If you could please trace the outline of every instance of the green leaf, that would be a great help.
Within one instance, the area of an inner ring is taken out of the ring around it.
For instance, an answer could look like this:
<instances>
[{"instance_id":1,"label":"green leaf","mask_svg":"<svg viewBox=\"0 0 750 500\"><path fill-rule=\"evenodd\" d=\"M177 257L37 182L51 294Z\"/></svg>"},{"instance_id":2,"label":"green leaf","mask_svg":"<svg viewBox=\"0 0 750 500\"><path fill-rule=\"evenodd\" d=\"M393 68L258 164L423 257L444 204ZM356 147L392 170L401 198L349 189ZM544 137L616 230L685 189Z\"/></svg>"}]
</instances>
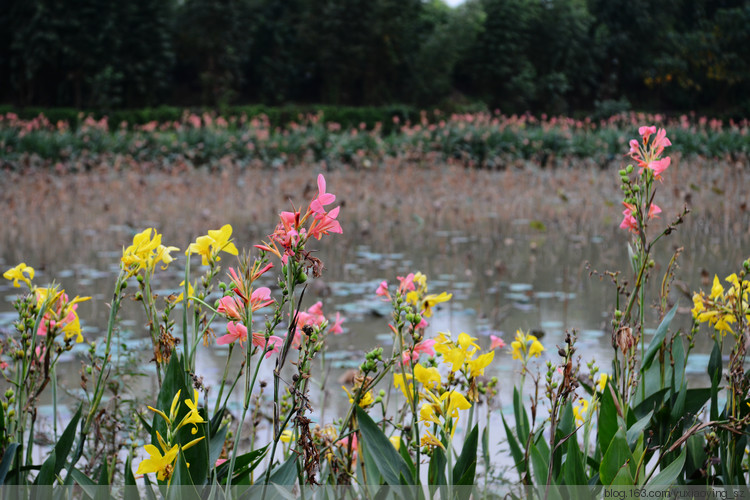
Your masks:
<instances>
[{"instance_id":1,"label":"green leaf","mask_svg":"<svg viewBox=\"0 0 750 500\"><path fill-rule=\"evenodd\" d=\"M613 486L630 486L634 485L634 478L633 478L629 467L622 467L617 473L617 474L610 484Z\"/></svg>"},{"instance_id":2,"label":"green leaf","mask_svg":"<svg viewBox=\"0 0 750 500\"><path fill-rule=\"evenodd\" d=\"M398 450L399 453L409 468L411 472L411 477L414 478L416 484L416 468L409 453L408 448L404 442L400 437L400 444Z\"/></svg>"},{"instance_id":3,"label":"green leaf","mask_svg":"<svg viewBox=\"0 0 750 500\"><path fill-rule=\"evenodd\" d=\"M66 427L54 448L56 457L56 460L53 474L58 475L62 469L73 445L74 440L77 434L76 429L82 413L82 406L79 405L78 410Z\"/></svg>"},{"instance_id":4,"label":"green leaf","mask_svg":"<svg viewBox=\"0 0 750 500\"><path fill-rule=\"evenodd\" d=\"M368 448L371 455L376 465L382 474L387 484L393 486L401 485L400 477L404 477L409 485L413 484L412 478L408 466L389 440L382 431L367 413L358 406L356 406L356 413L359 424L363 445Z\"/></svg>"},{"instance_id":5,"label":"green leaf","mask_svg":"<svg viewBox=\"0 0 750 500\"><path fill-rule=\"evenodd\" d=\"M681 474L686 461L687 449L683 448L678 458L660 471L656 476L652 477L650 481L648 481L648 485L673 485Z\"/></svg>"},{"instance_id":6,"label":"green leaf","mask_svg":"<svg viewBox=\"0 0 750 500\"><path fill-rule=\"evenodd\" d=\"M506 432L506 436L514 462L521 476L526 472L527 465L524 459L524 454L506 421L502 412L501 411L501 416Z\"/></svg>"},{"instance_id":7,"label":"green leaf","mask_svg":"<svg viewBox=\"0 0 750 500\"><path fill-rule=\"evenodd\" d=\"M236 457L235 461L234 476L231 484L237 484L243 478L247 476L254 470L264 457L268 449L268 445ZM230 461L227 461L218 467L216 471L218 482L223 483L229 471Z\"/></svg>"},{"instance_id":8,"label":"green leaf","mask_svg":"<svg viewBox=\"0 0 750 500\"><path fill-rule=\"evenodd\" d=\"M661 347L665 339L669 326L675 315L678 308L678 304L675 304L673 308L667 313L657 329L644 356L641 369L642 373L650 367L656 354Z\"/></svg>"},{"instance_id":9,"label":"green leaf","mask_svg":"<svg viewBox=\"0 0 750 500\"><path fill-rule=\"evenodd\" d=\"M707 455L704 446L704 438L700 435L692 435L686 442L687 455L686 462L686 476L690 477L694 472L702 468L707 458Z\"/></svg>"},{"instance_id":10,"label":"green leaf","mask_svg":"<svg viewBox=\"0 0 750 500\"><path fill-rule=\"evenodd\" d=\"M125 466L124 475L124 484L125 486L123 494L123 500L139 500L140 498L135 479L132 470L132 457L128 456Z\"/></svg>"},{"instance_id":11,"label":"green leaf","mask_svg":"<svg viewBox=\"0 0 750 500\"><path fill-rule=\"evenodd\" d=\"M670 418L672 426L676 425L677 422L684 417L685 413L685 404L687 393L684 383L681 387L679 392L673 402L670 414Z\"/></svg>"},{"instance_id":12,"label":"green leaf","mask_svg":"<svg viewBox=\"0 0 750 500\"><path fill-rule=\"evenodd\" d=\"M10 443L6 449L1 462L0 463L0 485L4 484L8 472L14 460L17 448L21 445L18 443Z\"/></svg>"},{"instance_id":13,"label":"green leaf","mask_svg":"<svg viewBox=\"0 0 750 500\"><path fill-rule=\"evenodd\" d=\"M97 494L99 488L95 482L76 468L71 468L69 472L76 484L79 485L86 495L90 498L95 498Z\"/></svg>"},{"instance_id":14,"label":"green leaf","mask_svg":"<svg viewBox=\"0 0 750 500\"><path fill-rule=\"evenodd\" d=\"M715 340L714 343L707 368L707 373L710 380L718 386L718 384L721 378L722 368L721 350L718 341Z\"/></svg>"},{"instance_id":15,"label":"green leaf","mask_svg":"<svg viewBox=\"0 0 750 500\"><path fill-rule=\"evenodd\" d=\"M185 452L178 453L176 465L171 480L167 489L166 500L199 500L200 496L194 486L185 457Z\"/></svg>"},{"instance_id":16,"label":"green leaf","mask_svg":"<svg viewBox=\"0 0 750 500\"><path fill-rule=\"evenodd\" d=\"M628 428L626 435L626 439L629 446L631 447L637 442L638 438L642 435L643 431L647 428L653 415L654 411L651 411Z\"/></svg>"},{"instance_id":17,"label":"green leaf","mask_svg":"<svg viewBox=\"0 0 750 500\"><path fill-rule=\"evenodd\" d=\"M474 477L477 461L478 435L478 425L475 425L471 432L466 437L464 441L461 453L458 457L453 469L453 484L460 485L472 485L474 482ZM468 483L462 482L469 473L471 477Z\"/></svg>"},{"instance_id":18,"label":"green leaf","mask_svg":"<svg viewBox=\"0 0 750 500\"><path fill-rule=\"evenodd\" d=\"M218 432L212 433L209 444L209 464L214 464L220 456L224 446L227 432L228 430L228 425L225 425L218 430ZM237 465L235 462L235 468Z\"/></svg>"},{"instance_id":19,"label":"green leaf","mask_svg":"<svg viewBox=\"0 0 750 500\"><path fill-rule=\"evenodd\" d=\"M542 486L547 484L548 474L548 455L545 457L539 450L535 444L532 444L530 450L531 460L533 468L533 474L538 485Z\"/></svg>"},{"instance_id":20,"label":"green leaf","mask_svg":"<svg viewBox=\"0 0 750 500\"><path fill-rule=\"evenodd\" d=\"M686 356L683 344L681 338L679 337L674 338L672 344L672 357L674 366L673 371L673 380L672 387L675 388L681 386L684 380L686 361Z\"/></svg>"},{"instance_id":21,"label":"green leaf","mask_svg":"<svg viewBox=\"0 0 750 500\"><path fill-rule=\"evenodd\" d=\"M617 419L618 415L611 390L605 390L602 395L600 412L599 416L597 438L600 449L604 453L609 447L611 442L619 427Z\"/></svg>"},{"instance_id":22,"label":"green leaf","mask_svg":"<svg viewBox=\"0 0 750 500\"><path fill-rule=\"evenodd\" d=\"M34 485L50 485L54 484L55 478L56 454L54 448L48 457L42 465L41 469L34 482Z\"/></svg>"},{"instance_id":23,"label":"green leaf","mask_svg":"<svg viewBox=\"0 0 750 500\"><path fill-rule=\"evenodd\" d=\"M666 395L671 389L667 387L659 390L638 404L633 410L634 415L639 419L642 418L650 412L655 412L657 409L662 408L664 399Z\"/></svg>"},{"instance_id":24,"label":"green leaf","mask_svg":"<svg viewBox=\"0 0 750 500\"><path fill-rule=\"evenodd\" d=\"M435 493L439 486L446 485L447 483L445 471L447 464L447 460L444 452L440 447L435 447L434 451L429 463L428 472L428 484L430 488L430 494L431 498L435 498Z\"/></svg>"},{"instance_id":25,"label":"green leaf","mask_svg":"<svg viewBox=\"0 0 750 500\"><path fill-rule=\"evenodd\" d=\"M297 455L293 453L286 461L272 472L269 479L269 483L285 486L295 485L297 481Z\"/></svg>"},{"instance_id":26,"label":"green leaf","mask_svg":"<svg viewBox=\"0 0 750 500\"><path fill-rule=\"evenodd\" d=\"M523 403L521 394L516 386L514 387L513 402L517 435L520 443L526 443L530 432L528 417Z\"/></svg>"},{"instance_id":27,"label":"green leaf","mask_svg":"<svg viewBox=\"0 0 750 500\"><path fill-rule=\"evenodd\" d=\"M571 401L567 401L563 409L557 429L559 437L561 438L568 435L575 430L575 422L573 410Z\"/></svg>"},{"instance_id":28,"label":"green leaf","mask_svg":"<svg viewBox=\"0 0 750 500\"><path fill-rule=\"evenodd\" d=\"M615 479L623 468L629 468L632 459L632 455L626 439L625 431L618 427L617 431L613 437L603 457L600 465L599 472L602 484L607 485L614 484Z\"/></svg>"},{"instance_id":29,"label":"green leaf","mask_svg":"<svg viewBox=\"0 0 750 500\"><path fill-rule=\"evenodd\" d=\"M694 388L692 389L687 389L686 392L685 414L695 415L699 413L711 396L711 388Z\"/></svg>"},{"instance_id":30,"label":"green leaf","mask_svg":"<svg viewBox=\"0 0 750 500\"><path fill-rule=\"evenodd\" d=\"M562 467L562 474L565 485L582 485L586 484L586 478L582 460L583 458L575 435L569 438L567 442L567 448L566 457Z\"/></svg>"}]
</instances>

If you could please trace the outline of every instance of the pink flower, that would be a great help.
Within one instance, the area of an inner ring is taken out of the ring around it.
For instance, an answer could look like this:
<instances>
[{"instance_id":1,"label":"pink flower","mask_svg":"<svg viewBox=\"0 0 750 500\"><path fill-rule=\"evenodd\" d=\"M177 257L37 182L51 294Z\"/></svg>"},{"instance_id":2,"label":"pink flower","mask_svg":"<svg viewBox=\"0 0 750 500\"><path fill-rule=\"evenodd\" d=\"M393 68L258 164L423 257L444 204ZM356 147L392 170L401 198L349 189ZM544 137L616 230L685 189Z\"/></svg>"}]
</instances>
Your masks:
<instances>
[{"instance_id":1,"label":"pink flower","mask_svg":"<svg viewBox=\"0 0 750 500\"><path fill-rule=\"evenodd\" d=\"M345 320L345 318L341 317L339 312L337 312L335 319L332 325L330 326L329 331L335 335L341 334L345 333L344 332L341 325Z\"/></svg>"},{"instance_id":2,"label":"pink flower","mask_svg":"<svg viewBox=\"0 0 750 500\"><path fill-rule=\"evenodd\" d=\"M505 342L500 338L494 335L490 335L491 343L490 349L495 350L493 349L502 348L506 346Z\"/></svg>"},{"instance_id":3,"label":"pink flower","mask_svg":"<svg viewBox=\"0 0 750 500\"><path fill-rule=\"evenodd\" d=\"M657 130L655 126L640 126L638 132L640 133L638 134L642 136L644 142L648 141L648 137L652 134L656 133Z\"/></svg>"},{"instance_id":4,"label":"pink flower","mask_svg":"<svg viewBox=\"0 0 750 500\"><path fill-rule=\"evenodd\" d=\"M403 352L402 357L402 364L408 364L410 360L415 361L419 358L419 355L423 353L431 356L435 356L434 345L437 341L434 339L426 339L414 345L413 349L409 350Z\"/></svg>"},{"instance_id":5,"label":"pink flower","mask_svg":"<svg viewBox=\"0 0 750 500\"><path fill-rule=\"evenodd\" d=\"M383 280L379 285L375 293L376 295L384 297L385 300L390 301L390 295L388 291L388 286L387 281Z\"/></svg>"},{"instance_id":6,"label":"pink flower","mask_svg":"<svg viewBox=\"0 0 750 500\"><path fill-rule=\"evenodd\" d=\"M244 303L239 298L232 296L226 296L219 299L219 305L217 309L217 312L224 314L229 318L241 321L244 317L244 309L245 311Z\"/></svg>"},{"instance_id":7,"label":"pink flower","mask_svg":"<svg viewBox=\"0 0 750 500\"><path fill-rule=\"evenodd\" d=\"M666 130L662 128L658 130L652 144L652 150L656 156L660 156L663 152L664 148L672 145L670 140L666 136Z\"/></svg>"},{"instance_id":8,"label":"pink flower","mask_svg":"<svg viewBox=\"0 0 750 500\"><path fill-rule=\"evenodd\" d=\"M624 217L619 227L622 229L626 229L634 233L638 233L637 221L633 214L636 208L627 203L622 203L626 207L623 213Z\"/></svg>"},{"instance_id":9,"label":"pink flower","mask_svg":"<svg viewBox=\"0 0 750 500\"><path fill-rule=\"evenodd\" d=\"M222 345L231 344L237 341L242 345L247 339L248 333L247 329L242 323L230 322L227 325L227 334L217 339L217 344ZM253 332L251 341L253 345L262 349L266 349L269 344L271 348L266 353L266 358L270 357L273 353L278 352L279 348L283 341L280 337L274 336L269 336L268 341L262 333Z\"/></svg>"},{"instance_id":10,"label":"pink flower","mask_svg":"<svg viewBox=\"0 0 750 500\"><path fill-rule=\"evenodd\" d=\"M653 171L655 180L662 178L660 174L664 171L670 166L671 162L671 157L665 157L665 158L651 162L646 166Z\"/></svg>"},{"instance_id":11,"label":"pink flower","mask_svg":"<svg viewBox=\"0 0 750 500\"><path fill-rule=\"evenodd\" d=\"M403 295L408 291L412 291L416 290L414 283L414 273L409 273L406 277L402 277L398 276L397 278L399 281L398 293Z\"/></svg>"},{"instance_id":12,"label":"pink flower","mask_svg":"<svg viewBox=\"0 0 750 500\"><path fill-rule=\"evenodd\" d=\"M327 213L323 206L333 203L336 199L335 195L326 192L326 182L323 175L319 174L317 179L318 189L319 189L318 196L310 203L310 210L319 215L324 215Z\"/></svg>"},{"instance_id":13,"label":"pink flower","mask_svg":"<svg viewBox=\"0 0 750 500\"><path fill-rule=\"evenodd\" d=\"M224 463L227 462L227 459L223 459L219 458L220 459L217 459L215 463L215 467L218 467Z\"/></svg>"},{"instance_id":14,"label":"pink flower","mask_svg":"<svg viewBox=\"0 0 750 500\"><path fill-rule=\"evenodd\" d=\"M253 345L262 349L268 349L265 355L266 358L268 358L273 354L279 352L281 345L283 345L283 339L277 336L270 335L267 341L263 334L254 332L252 335L252 341Z\"/></svg>"},{"instance_id":15,"label":"pink flower","mask_svg":"<svg viewBox=\"0 0 750 500\"><path fill-rule=\"evenodd\" d=\"M322 236L330 233L341 234L343 233L340 223L336 219L341 207L337 207L327 213L324 213L317 215L309 230L309 235L319 240L320 240Z\"/></svg>"},{"instance_id":16,"label":"pink flower","mask_svg":"<svg viewBox=\"0 0 750 500\"><path fill-rule=\"evenodd\" d=\"M250 299L251 309L253 312L274 303L276 301L271 297L271 292L269 288L265 287L261 287L253 291Z\"/></svg>"},{"instance_id":17,"label":"pink flower","mask_svg":"<svg viewBox=\"0 0 750 500\"><path fill-rule=\"evenodd\" d=\"M247 328L240 323L232 322L227 323L227 329L228 333L223 336L216 339L217 344L221 345L225 345L235 343L233 342L239 341L240 345L247 340Z\"/></svg>"},{"instance_id":18,"label":"pink flower","mask_svg":"<svg viewBox=\"0 0 750 500\"><path fill-rule=\"evenodd\" d=\"M659 207L655 204L651 204L649 208L648 217L650 219L658 216L656 215L662 212L662 211L660 207Z\"/></svg>"}]
</instances>

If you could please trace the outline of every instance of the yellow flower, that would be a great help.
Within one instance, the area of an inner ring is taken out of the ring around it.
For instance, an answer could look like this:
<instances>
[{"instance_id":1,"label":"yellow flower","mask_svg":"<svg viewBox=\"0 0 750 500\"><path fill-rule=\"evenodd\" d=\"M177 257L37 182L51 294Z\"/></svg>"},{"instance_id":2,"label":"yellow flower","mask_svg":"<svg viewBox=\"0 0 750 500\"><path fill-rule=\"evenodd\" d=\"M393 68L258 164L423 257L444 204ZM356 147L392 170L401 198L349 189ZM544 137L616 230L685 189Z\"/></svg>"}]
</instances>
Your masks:
<instances>
[{"instance_id":1,"label":"yellow flower","mask_svg":"<svg viewBox=\"0 0 750 500\"><path fill-rule=\"evenodd\" d=\"M444 413L454 419L458 419L459 415L459 410L463 410L470 409L472 405L460 392L452 391L444 393L441 397L441 401L449 400Z\"/></svg>"},{"instance_id":2,"label":"yellow flower","mask_svg":"<svg viewBox=\"0 0 750 500\"><path fill-rule=\"evenodd\" d=\"M410 382L413 378L411 374L407 373L406 374L396 373L394 376L394 387L399 388L407 399L407 400L411 400L413 396L413 384Z\"/></svg>"},{"instance_id":3,"label":"yellow flower","mask_svg":"<svg viewBox=\"0 0 750 500\"><path fill-rule=\"evenodd\" d=\"M443 443L433 434L428 430L426 430L424 435L422 436L420 441L420 445L423 446L435 447L436 446L445 449Z\"/></svg>"},{"instance_id":4,"label":"yellow flower","mask_svg":"<svg viewBox=\"0 0 750 500\"><path fill-rule=\"evenodd\" d=\"M425 423L429 427L433 422L439 426L442 425L440 421L437 417L441 410L439 406L433 403L423 403L419 411L419 421Z\"/></svg>"},{"instance_id":5,"label":"yellow flower","mask_svg":"<svg viewBox=\"0 0 750 500\"><path fill-rule=\"evenodd\" d=\"M493 361L495 352L494 350L479 356L476 359L467 361L466 364L469 371L469 376L472 378L482 375L484 375L484 371L487 366Z\"/></svg>"},{"instance_id":6,"label":"yellow flower","mask_svg":"<svg viewBox=\"0 0 750 500\"><path fill-rule=\"evenodd\" d=\"M205 235L197 238L195 242L190 244L188 248L187 253L197 254L202 256L202 265L208 265L209 260L211 256L211 246L214 240L209 236Z\"/></svg>"},{"instance_id":7,"label":"yellow flower","mask_svg":"<svg viewBox=\"0 0 750 500\"><path fill-rule=\"evenodd\" d=\"M396 435L394 435L389 438L389 440L396 450L399 451L400 449L401 440L400 436Z\"/></svg>"},{"instance_id":8,"label":"yellow flower","mask_svg":"<svg viewBox=\"0 0 750 500\"><path fill-rule=\"evenodd\" d=\"M529 349L529 356L539 357L544 349L543 345L539 342L535 336L529 336L532 341L531 345Z\"/></svg>"},{"instance_id":9,"label":"yellow flower","mask_svg":"<svg viewBox=\"0 0 750 500\"><path fill-rule=\"evenodd\" d=\"M150 457L141 461L135 474L157 473L158 480L170 480L174 468L173 464L179 451L179 445L174 445L162 455L158 448L152 444L148 444L143 447Z\"/></svg>"},{"instance_id":10,"label":"yellow flower","mask_svg":"<svg viewBox=\"0 0 750 500\"><path fill-rule=\"evenodd\" d=\"M573 406L573 411L577 425L581 425L586 419L589 406L589 402L581 397L577 404Z\"/></svg>"},{"instance_id":11,"label":"yellow flower","mask_svg":"<svg viewBox=\"0 0 750 500\"><path fill-rule=\"evenodd\" d=\"M604 391L608 379L608 375L604 373L600 375L599 380L597 384L597 390L600 392Z\"/></svg>"},{"instance_id":12,"label":"yellow flower","mask_svg":"<svg viewBox=\"0 0 750 500\"><path fill-rule=\"evenodd\" d=\"M475 350L480 348L478 346L474 341L477 339L474 337L472 337L467 334L462 332L458 337L457 343L463 350L468 352L469 347L474 346Z\"/></svg>"},{"instance_id":13,"label":"yellow flower","mask_svg":"<svg viewBox=\"0 0 750 500\"><path fill-rule=\"evenodd\" d=\"M195 295L194 285L188 281L188 307L193 303L192 299ZM185 279L179 285L183 290L174 300L175 303L178 303L184 300L184 291Z\"/></svg>"},{"instance_id":14,"label":"yellow flower","mask_svg":"<svg viewBox=\"0 0 750 500\"><path fill-rule=\"evenodd\" d=\"M186 425L193 425L192 434L196 434L198 431L197 424L201 423L205 423L205 420L200 416L197 405L198 405L199 393L198 391L194 389L194 395L193 400L189 399L184 400L190 411L185 415L180 423L175 429L175 431ZM173 406L174 408L174 401Z\"/></svg>"},{"instance_id":15,"label":"yellow flower","mask_svg":"<svg viewBox=\"0 0 750 500\"><path fill-rule=\"evenodd\" d=\"M4 279L13 280L13 287L20 287L19 281L23 281L31 290L32 286L31 281L34 278L35 270L24 263L20 263L15 267L6 271L3 275Z\"/></svg>"},{"instance_id":16,"label":"yellow flower","mask_svg":"<svg viewBox=\"0 0 750 500\"><path fill-rule=\"evenodd\" d=\"M294 437L293 431L289 429L285 429L281 434L279 439L283 442L286 443L291 443Z\"/></svg>"},{"instance_id":17,"label":"yellow flower","mask_svg":"<svg viewBox=\"0 0 750 500\"><path fill-rule=\"evenodd\" d=\"M714 278L710 296L711 299L714 300L718 298L723 299L724 289L719 280L715 274Z\"/></svg>"},{"instance_id":18,"label":"yellow flower","mask_svg":"<svg viewBox=\"0 0 750 500\"><path fill-rule=\"evenodd\" d=\"M525 363L531 356L539 357L544 348L543 346L534 335L526 334L522 330L517 330L515 340L511 343L512 353L512 359L516 359L521 360Z\"/></svg>"},{"instance_id":19,"label":"yellow flower","mask_svg":"<svg viewBox=\"0 0 750 500\"><path fill-rule=\"evenodd\" d=\"M441 376L437 368L434 367L426 368L419 364L414 365L414 377L425 387L429 389L436 389L440 387L441 381Z\"/></svg>"},{"instance_id":20,"label":"yellow flower","mask_svg":"<svg viewBox=\"0 0 750 500\"><path fill-rule=\"evenodd\" d=\"M154 228L148 228L134 236L132 244L123 250L123 254L121 261L129 276L136 274L143 269L152 270L157 263L164 262L163 270L174 260L169 253L180 250L176 247L170 246L168 247L161 244L161 235ZM153 238L151 235L153 230Z\"/></svg>"},{"instance_id":21,"label":"yellow flower","mask_svg":"<svg viewBox=\"0 0 750 500\"><path fill-rule=\"evenodd\" d=\"M439 303L447 302L452 298L452 294L450 294L443 292L438 295L432 294L425 296L422 301L423 309L422 315L428 318L432 316L432 308Z\"/></svg>"},{"instance_id":22,"label":"yellow flower","mask_svg":"<svg viewBox=\"0 0 750 500\"><path fill-rule=\"evenodd\" d=\"M232 255L238 255L238 250L231 240L232 230L232 226L227 224L218 230L209 230L207 235L198 237L194 243L190 244L187 253L191 253L201 255L202 259L202 265L207 265L211 262L220 261L219 253L223 251Z\"/></svg>"},{"instance_id":23,"label":"yellow flower","mask_svg":"<svg viewBox=\"0 0 750 500\"><path fill-rule=\"evenodd\" d=\"M443 355L443 358L446 363L452 363L451 371L454 372L458 371L463 366L465 361L466 361L467 355L466 351L459 347L453 347L445 352Z\"/></svg>"},{"instance_id":24,"label":"yellow flower","mask_svg":"<svg viewBox=\"0 0 750 500\"><path fill-rule=\"evenodd\" d=\"M374 398L371 391L367 391L365 394L361 395L358 405L363 408L367 408L374 403ZM350 405L354 403L354 395L344 386L341 388L347 393ZM355 387L355 394L357 389Z\"/></svg>"}]
</instances>

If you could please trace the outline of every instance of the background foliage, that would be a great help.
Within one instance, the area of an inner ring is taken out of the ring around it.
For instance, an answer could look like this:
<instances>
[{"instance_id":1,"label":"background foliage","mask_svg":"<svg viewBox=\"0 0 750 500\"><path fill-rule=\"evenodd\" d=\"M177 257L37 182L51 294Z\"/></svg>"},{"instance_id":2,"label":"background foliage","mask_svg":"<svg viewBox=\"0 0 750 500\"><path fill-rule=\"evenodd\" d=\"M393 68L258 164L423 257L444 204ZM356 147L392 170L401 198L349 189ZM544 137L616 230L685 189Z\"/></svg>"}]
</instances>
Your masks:
<instances>
[{"instance_id":1,"label":"background foliage","mask_svg":"<svg viewBox=\"0 0 750 500\"><path fill-rule=\"evenodd\" d=\"M397 103L445 108L454 103L477 103L509 113L529 111L553 113L598 112L603 116L629 108L675 111L694 110L714 115L746 116L750 110L750 60L743 55L750 40L750 0L678 0L656 3L640 0L472 0L452 9L439 0L291 0L283 2L268 0L136 0L119 4L100 0L6 0L0 15L0 102L21 106L69 107L105 110L161 105L218 107L241 103L274 105L292 103L368 106Z\"/></svg>"}]
</instances>

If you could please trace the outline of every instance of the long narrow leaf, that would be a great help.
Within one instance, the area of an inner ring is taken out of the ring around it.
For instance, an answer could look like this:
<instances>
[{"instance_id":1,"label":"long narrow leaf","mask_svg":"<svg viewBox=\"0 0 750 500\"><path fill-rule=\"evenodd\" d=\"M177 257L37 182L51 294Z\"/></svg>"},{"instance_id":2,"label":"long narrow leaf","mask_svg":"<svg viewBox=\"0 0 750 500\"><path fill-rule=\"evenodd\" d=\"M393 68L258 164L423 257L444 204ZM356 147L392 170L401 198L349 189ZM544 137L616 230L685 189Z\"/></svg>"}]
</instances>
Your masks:
<instances>
[{"instance_id":1,"label":"long narrow leaf","mask_svg":"<svg viewBox=\"0 0 750 500\"><path fill-rule=\"evenodd\" d=\"M404 460L395 449L390 441L367 413L357 405L356 410L357 419L359 423L362 440L363 445L368 448L372 457L388 485L397 486L401 485L401 477L403 477L409 485L414 484L408 467Z\"/></svg>"}]
</instances>

